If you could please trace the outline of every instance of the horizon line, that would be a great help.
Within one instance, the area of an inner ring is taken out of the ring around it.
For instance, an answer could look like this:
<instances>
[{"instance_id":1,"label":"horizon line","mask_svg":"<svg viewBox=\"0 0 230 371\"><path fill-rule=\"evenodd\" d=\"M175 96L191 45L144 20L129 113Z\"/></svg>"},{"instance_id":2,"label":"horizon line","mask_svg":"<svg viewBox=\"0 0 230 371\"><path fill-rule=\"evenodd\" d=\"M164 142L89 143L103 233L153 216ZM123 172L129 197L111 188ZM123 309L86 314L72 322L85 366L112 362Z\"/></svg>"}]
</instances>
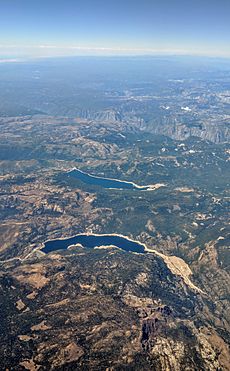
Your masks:
<instances>
[{"instance_id":1,"label":"horizon line","mask_svg":"<svg viewBox=\"0 0 230 371\"><path fill-rule=\"evenodd\" d=\"M181 58L185 57L189 58L206 59L217 59L226 60L230 61L230 56L217 55L197 54L190 54L186 53L182 54L168 53L163 54L157 53L155 54L105 54L101 55L95 54L63 55L54 55L28 56L16 57L8 58L0 55L0 64L9 63L25 63L30 61L50 59L54 59L77 58L120 58L149 58L166 57L170 58L176 57Z\"/></svg>"},{"instance_id":2,"label":"horizon line","mask_svg":"<svg viewBox=\"0 0 230 371\"><path fill-rule=\"evenodd\" d=\"M230 59L230 51L226 53L222 51L214 53L216 52L209 50L204 51L178 48L155 48L147 47L143 48L137 47L115 47L93 46L66 45L42 44L35 45L33 44L29 45L17 44L0 44L0 60L2 59L15 61L19 59L29 59L61 57L88 56L154 56L173 56L171 55L180 56L202 57L219 58L223 58ZM57 53L48 52L48 50L56 51ZM82 52L81 54L74 54L74 50L79 53ZM12 53L15 48L15 52L11 54L10 49Z\"/></svg>"}]
</instances>

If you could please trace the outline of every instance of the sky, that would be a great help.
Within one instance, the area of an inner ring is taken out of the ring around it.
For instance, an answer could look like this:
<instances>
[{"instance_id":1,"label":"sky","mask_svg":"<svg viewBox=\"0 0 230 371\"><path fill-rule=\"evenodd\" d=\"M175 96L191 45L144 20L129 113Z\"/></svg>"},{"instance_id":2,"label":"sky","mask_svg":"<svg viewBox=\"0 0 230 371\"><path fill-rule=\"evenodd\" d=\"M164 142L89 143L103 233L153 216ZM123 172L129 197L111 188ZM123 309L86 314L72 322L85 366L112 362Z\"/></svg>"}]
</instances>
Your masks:
<instances>
[{"instance_id":1,"label":"sky","mask_svg":"<svg viewBox=\"0 0 230 371\"><path fill-rule=\"evenodd\" d=\"M0 0L0 59L9 58L28 57L42 57L82 55L122 55L179 54L230 57L230 0Z\"/></svg>"}]
</instances>

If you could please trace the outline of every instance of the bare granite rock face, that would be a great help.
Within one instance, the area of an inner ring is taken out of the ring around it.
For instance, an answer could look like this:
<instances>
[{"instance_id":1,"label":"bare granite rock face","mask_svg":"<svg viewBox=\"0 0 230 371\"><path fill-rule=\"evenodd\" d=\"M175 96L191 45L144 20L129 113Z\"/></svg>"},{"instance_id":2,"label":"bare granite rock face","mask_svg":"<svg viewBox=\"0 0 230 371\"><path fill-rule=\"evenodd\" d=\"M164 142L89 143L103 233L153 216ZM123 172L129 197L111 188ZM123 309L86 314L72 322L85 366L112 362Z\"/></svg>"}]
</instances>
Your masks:
<instances>
[{"instance_id":1,"label":"bare granite rock face","mask_svg":"<svg viewBox=\"0 0 230 371\"><path fill-rule=\"evenodd\" d=\"M198 125L190 125L188 121L186 124L186 119L182 120L172 117L171 119L168 118L164 118L160 120L154 120L151 126L149 123L145 129L155 134L159 134L171 137L170 138L182 141L187 139L191 137L197 137L217 144L220 143L230 143L230 117L226 118L220 118L220 121L213 119L208 119L203 121Z\"/></svg>"}]
</instances>

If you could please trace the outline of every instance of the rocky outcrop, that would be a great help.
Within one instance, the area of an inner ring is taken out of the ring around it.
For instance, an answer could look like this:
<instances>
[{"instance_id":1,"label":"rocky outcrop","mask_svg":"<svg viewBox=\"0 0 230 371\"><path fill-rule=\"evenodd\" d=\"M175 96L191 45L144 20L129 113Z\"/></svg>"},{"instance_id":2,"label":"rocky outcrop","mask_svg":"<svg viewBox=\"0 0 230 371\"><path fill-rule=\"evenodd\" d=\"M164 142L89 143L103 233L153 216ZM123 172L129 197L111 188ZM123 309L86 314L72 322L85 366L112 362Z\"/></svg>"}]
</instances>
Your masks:
<instances>
[{"instance_id":1,"label":"rocky outcrop","mask_svg":"<svg viewBox=\"0 0 230 371\"><path fill-rule=\"evenodd\" d=\"M147 125L146 129L155 134L159 134L163 135L168 136L173 139L180 140L185 140L192 136L201 138L201 139L210 141L218 144L219 143L230 142L230 121L214 122L207 121L195 126L190 125L185 122L179 122L175 119L170 120L168 119L158 121L154 121L151 125Z\"/></svg>"},{"instance_id":2,"label":"rocky outcrop","mask_svg":"<svg viewBox=\"0 0 230 371\"><path fill-rule=\"evenodd\" d=\"M168 321L168 317L172 315L172 311L170 307L168 306L159 306L161 307L153 308L145 308L139 311L139 314L142 319L142 331L141 342L143 350L147 351L151 349L152 344L154 343L154 339L156 339L159 331L161 327L165 325Z\"/></svg>"},{"instance_id":3,"label":"rocky outcrop","mask_svg":"<svg viewBox=\"0 0 230 371\"><path fill-rule=\"evenodd\" d=\"M79 117L87 120L91 120L103 122L111 122L122 121L122 117L123 118L121 113L115 110L111 109L107 109L105 110L98 111L88 110L79 110L79 112L77 114Z\"/></svg>"}]
</instances>

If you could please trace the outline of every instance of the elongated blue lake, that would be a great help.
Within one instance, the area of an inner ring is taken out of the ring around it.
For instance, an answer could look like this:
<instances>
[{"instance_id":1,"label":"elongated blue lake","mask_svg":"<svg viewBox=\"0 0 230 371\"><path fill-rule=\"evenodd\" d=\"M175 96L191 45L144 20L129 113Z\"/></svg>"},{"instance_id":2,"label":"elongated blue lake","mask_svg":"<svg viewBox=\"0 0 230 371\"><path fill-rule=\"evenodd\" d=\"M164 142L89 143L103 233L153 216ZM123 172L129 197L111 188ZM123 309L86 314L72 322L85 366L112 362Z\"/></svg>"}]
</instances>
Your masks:
<instances>
[{"instance_id":1,"label":"elongated blue lake","mask_svg":"<svg viewBox=\"0 0 230 371\"><path fill-rule=\"evenodd\" d=\"M118 180L116 179L105 178L91 175L82 171L78 169L74 169L70 171L67 174L87 184L100 186L104 188L115 189L137 190L148 190L150 186L139 186L132 182Z\"/></svg>"},{"instance_id":2,"label":"elongated blue lake","mask_svg":"<svg viewBox=\"0 0 230 371\"><path fill-rule=\"evenodd\" d=\"M130 240L126 238L121 236L111 235L93 235L79 234L73 237L65 239L50 240L44 243L44 247L40 250L46 253L52 252L54 251L67 249L69 246L79 244L86 248L93 248L103 246L108 246L113 245L119 248L129 252L146 253L144 245L138 242Z\"/></svg>"}]
</instances>

